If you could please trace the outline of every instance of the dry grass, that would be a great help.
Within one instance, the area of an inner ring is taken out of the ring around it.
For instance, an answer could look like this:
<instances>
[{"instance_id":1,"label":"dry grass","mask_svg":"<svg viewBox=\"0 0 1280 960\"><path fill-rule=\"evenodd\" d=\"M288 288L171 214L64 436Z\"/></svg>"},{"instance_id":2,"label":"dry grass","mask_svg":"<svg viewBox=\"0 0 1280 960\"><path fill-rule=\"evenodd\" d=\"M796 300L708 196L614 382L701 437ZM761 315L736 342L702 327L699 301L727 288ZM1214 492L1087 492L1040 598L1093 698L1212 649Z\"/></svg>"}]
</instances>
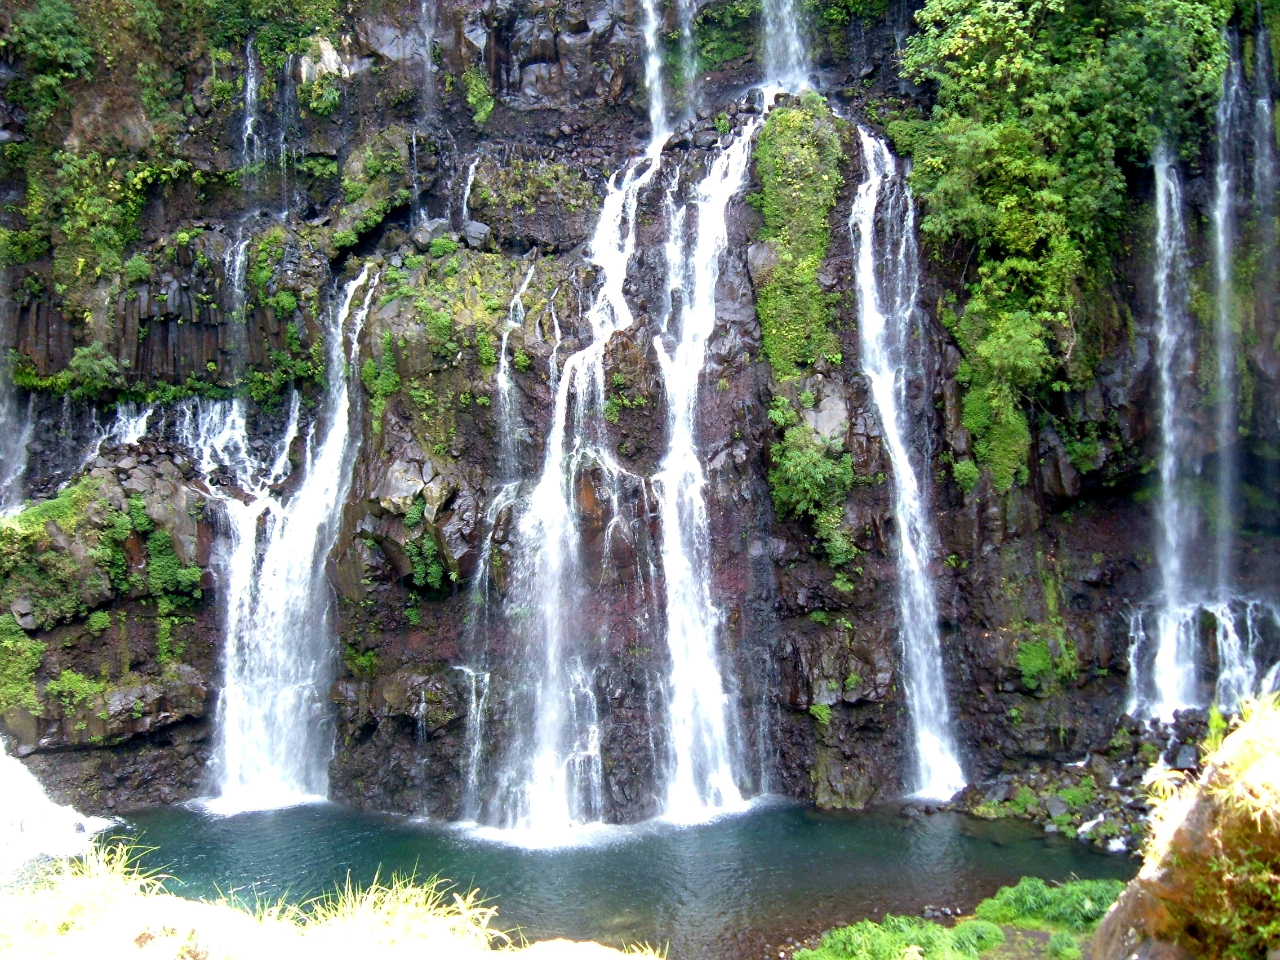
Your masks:
<instances>
[{"instance_id":1,"label":"dry grass","mask_svg":"<svg viewBox=\"0 0 1280 960\"><path fill-rule=\"evenodd\" d=\"M163 892L163 875L143 873L126 845L98 845L82 858L56 863L24 885L0 891L0 956L37 960L129 957L143 960L251 960L269 957L307 956L308 960L348 959L369 956L384 960L473 960L503 956L534 960L615 960L625 953L596 944L558 941L515 946L511 937L494 926L497 911L474 891L461 895L440 879L419 884L397 877L359 889L349 882L333 894L297 906L278 901L247 909L229 902L210 903L187 900ZM661 958L662 953L638 946L625 955Z\"/></svg>"}]
</instances>

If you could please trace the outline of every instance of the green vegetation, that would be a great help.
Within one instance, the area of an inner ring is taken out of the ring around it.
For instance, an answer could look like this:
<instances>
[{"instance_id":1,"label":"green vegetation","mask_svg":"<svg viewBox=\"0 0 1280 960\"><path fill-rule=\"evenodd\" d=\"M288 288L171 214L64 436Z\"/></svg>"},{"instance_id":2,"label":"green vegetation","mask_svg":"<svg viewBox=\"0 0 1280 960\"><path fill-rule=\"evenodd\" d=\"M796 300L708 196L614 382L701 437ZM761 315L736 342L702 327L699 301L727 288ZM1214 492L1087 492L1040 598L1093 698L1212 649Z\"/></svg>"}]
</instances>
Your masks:
<instances>
[{"instance_id":1,"label":"green vegetation","mask_svg":"<svg viewBox=\"0 0 1280 960\"><path fill-rule=\"evenodd\" d=\"M1221 744L1204 758L1204 770L1197 782L1157 781L1151 785L1156 802L1151 828L1144 851L1144 869L1134 882L1138 895L1154 901L1144 934L1180 946L1189 956L1245 959L1265 956L1280 938L1280 768L1280 707L1275 694L1246 705Z\"/></svg>"},{"instance_id":2,"label":"green vegetation","mask_svg":"<svg viewBox=\"0 0 1280 960\"><path fill-rule=\"evenodd\" d=\"M308 349L301 343L301 332L296 324L290 322L286 327L286 340L285 349L271 351L269 367L251 371L248 384L249 395L256 403L266 403L278 400L288 386L304 384L323 385L326 376L327 368L323 342L317 339Z\"/></svg>"},{"instance_id":3,"label":"green vegetation","mask_svg":"<svg viewBox=\"0 0 1280 960\"><path fill-rule=\"evenodd\" d=\"M12 614L5 613L0 616L0 716L15 709L23 709L34 713L39 711L39 699L35 683L35 676L44 656L45 648L44 642L28 635L18 624Z\"/></svg>"},{"instance_id":4,"label":"green vegetation","mask_svg":"<svg viewBox=\"0 0 1280 960\"><path fill-rule=\"evenodd\" d=\"M853 542L844 521L844 500L855 485L867 481L854 473L851 453L842 451L838 445L822 438L809 426L800 422L797 414L785 400L778 397L770 411L770 419L785 430L781 440L774 443L770 453L772 464L768 477L776 508L782 516L811 521L831 563L834 567L845 567L857 559L860 552Z\"/></svg>"},{"instance_id":5,"label":"green vegetation","mask_svg":"<svg viewBox=\"0 0 1280 960\"><path fill-rule=\"evenodd\" d=\"M1040 878L1025 877L1014 886L1002 888L995 896L979 904L975 912L976 917L998 924L1078 934L1088 933L1097 925L1124 888L1123 880L1077 880L1052 887Z\"/></svg>"},{"instance_id":6,"label":"green vegetation","mask_svg":"<svg viewBox=\"0 0 1280 960\"><path fill-rule=\"evenodd\" d=\"M809 708L809 712L820 727L825 728L829 725L832 717L832 709L831 705L820 703L814 703Z\"/></svg>"},{"instance_id":7,"label":"green vegetation","mask_svg":"<svg viewBox=\"0 0 1280 960\"><path fill-rule=\"evenodd\" d=\"M763 239L772 247L778 261L758 291L757 308L763 328L763 347L778 380L794 379L822 355L836 355L839 347L830 329L831 299L821 288L817 279L831 240L828 220L843 181L839 168L843 155L839 135L827 104L817 93L805 93L800 106L775 109L770 113L756 147L755 157L762 188L757 201L764 217Z\"/></svg>"},{"instance_id":8,"label":"green vegetation","mask_svg":"<svg viewBox=\"0 0 1280 960\"><path fill-rule=\"evenodd\" d=\"M794 960L899 960L910 956L921 960L966 960L986 955L1005 944L1004 926L1053 932L1049 955L1064 958L1080 956L1079 937L1092 931L1125 885L1121 881L1101 880L1074 881L1052 887L1039 878L1024 878L1015 886L1002 888L994 897L979 903L974 916L949 929L925 919L888 915L882 922L866 921L828 932L817 949L797 951Z\"/></svg>"},{"instance_id":9,"label":"green vegetation","mask_svg":"<svg viewBox=\"0 0 1280 960\"><path fill-rule=\"evenodd\" d=\"M95 54L88 35L70 0L40 0L31 7L17 14L11 32L0 40L0 50L11 48L26 64L30 72L30 79L17 87L15 99L29 110L29 122L35 130L41 129L58 109L69 100L70 87L76 81L90 75L95 61Z\"/></svg>"},{"instance_id":10,"label":"green vegetation","mask_svg":"<svg viewBox=\"0 0 1280 960\"><path fill-rule=\"evenodd\" d=\"M83 952L79 944L92 943L100 956L119 956L140 951L139 942L153 955L214 960L255 960L263 955L263 944L278 944L285 953L305 952L313 943L341 941L362 944L372 956L443 956L456 960L475 960L500 955L518 958L526 951L493 925L497 910L476 892L460 892L438 878L422 881L398 875L357 889L350 881L330 893L296 905L283 902L248 906L237 900L197 903L171 896L164 888L165 876L140 870L136 853L118 842L97 844L80 857L54 860L36 875L0 890L0 914L8 919L0 930L0 954L15 956L66 956ZM658 958L663 954L635 946L625 954ZM606 956L613 952L599 946L592 955Z\"/></svg>"},{"instance_id":11,"label":"green vegetation","mask_svg":"<svg viewBox=\"0 0 1280 960\"><path fill-rule=\"evenodd\" d=\"M401 379L396 367L396 357L394 339L390 331L384 334L382 342L382 352L380 357L367 357L361 369L361 379L371 399L370 406L370 415L374 435L381 435L383 421L387 400L401 388Z\"/></svg>"},{"instance_id":12,"label":"green vegetation","mask_svg":"<svg viewBox=\"0 0 1280 960\"><path fill-rule=\"evenodd\" d=\"M373 650L361 651L348 642L343 649L343 659L349 671L360 680L371 680L377 675L378 659L377 652Z\"/></svg>"},{"instance_id":13,"label":"green vegetation","mask_svg":"<svg viewBox=\"0 0 1280 960\"><path fill-rule=\"evenodd\" d=\"M488 73L478 66L473 66L466 69L462 76L463 89L466 101L473 113L473 121L481 127L489 118L496 104Z\"/></svg>"},{"instance_id":14,"label":"green vegetation","mask_svg":"<svg viewBox=\"0 0 1280 960\"><path fill-rule=\"evenodd\" d=\"M341 102L341 90L334 74L325 73L312 82L302 84L297 92L299 100L309 112L321 116L328 117L335 113Z\"/></svg>"},{"instance_id":15,"label":"green vegetation","mask_svg":"<svg viewBox=\"0 0 1280 960\"><path fill-rule=\"evenodd\" d=\"M1002 0L929 0L917 16L922 30L908 41L904 70L915 80L937 85L937 105L929 118L900 118L889 126L893 136L914 158L913 187L928 211L921 224L925 237L952 262L965 260L965 247L975 256L965 304L945 316L964 353L964 423L975 437L975 453L1000 491L1026 479L1030 436L1026 407L1049 392L1089 383L1098 351L1117 332L1099 328L1109 312L1089 307L1112 278L1112 265L1121 248L1126 209L1126 166L1146 163L1161 135L1175 140L1217 98L1226 54L1222 29L1232 5L1224 0L1119 0L1104 7L1037 0L1012 11Z\"/></svg>"},{"instance_id":16,"label":"green vegetation","mask_svg":"<svg viewBox=\"0 0 1280 960\"><path fill-rule=\"evenodd\" d=\"M90 704L96 704L107 690L107 683L102 680L91 679L73 670L63 669L58 677L46 684L44 692L46 698L56 699L66 712L70 713Z\"/></svg>"},{"instance_id":17,"label":"green vegetation","mask_svg":"<svg viewBox=\"0 0 1280 960\"><path fill-rule=\"evenodd\" d=\"M905 957L914 957L920 960L967 960L1003 943L1005 936L998 926L979 920L970 920L949 929L931 921L909 917L888 915L879 923L868 920L826 933L818 949L796 951L795 960L901 960Z\"/></svg>"}]
</instances>

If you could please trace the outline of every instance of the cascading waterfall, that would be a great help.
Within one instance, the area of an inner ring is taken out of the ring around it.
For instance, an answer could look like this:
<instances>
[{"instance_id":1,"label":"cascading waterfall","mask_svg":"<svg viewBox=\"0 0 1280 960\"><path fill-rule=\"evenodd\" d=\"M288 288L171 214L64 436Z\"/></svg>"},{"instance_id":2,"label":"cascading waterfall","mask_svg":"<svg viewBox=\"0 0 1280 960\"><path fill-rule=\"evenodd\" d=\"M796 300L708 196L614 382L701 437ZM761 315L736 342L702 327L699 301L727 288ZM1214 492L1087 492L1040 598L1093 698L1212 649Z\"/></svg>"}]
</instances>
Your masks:
<instances>
[{"instance_id":1,"label":"cascading waterfall","mask_svg":"<svg viewBox=\"0 0 1280 960\"><path fill-rule=\"evenodd\" d=\"M1277 180L1275 134L1271 84L1272 70L1269 32L1264 28L1260 28L1255 38L1255 58L1254 81L1257 88L1254 95L1253 126L1252 132L1254 152L1253 172L1255 205L1263 228L1262 237L1264 250L1273 250L1275 237L1274 222Z\"/></svg>"},{"instance_id":2,"label":"cascading waterfall","mask_svg":"<svg viewBox=\"0 0 1280 960\"><path fill-rule=\"evenodd\" d=\"M0 358L0 516L14 511L22 505L24 498L24 478L27 466L28 448L32 437L34 422L34 398L30 396L24 404L10 380L8 358Z\"/></svg>"},{"instance_id":3,"label":"cascading waterfall","mask_svg":"<svg viewBox=\"0 0 1280 960\"><path fill-rule=\"evenodd\" d=\"M325 575L325 562L335 540L358 446L358 433L352 432L348 369L355 367L360 333L377 285L367 263L358 277L347 284L337 308L328 310L328 390L320 415L307 440L302 481L292 495L278 501L270 491L287 465L288 442L296 428L296 397L290 425L266 476L248 454L242 400L213 417L197 418L199 423L220 423L217 434L185 438L193 449L204 451L207 474L220 467L231 469L250 495L247 503L230 496L225 501L229 530L223 545L226 650L224 687L219 700L213 774L217 795L209 807L219 812L276 807L325 795L332 734L324 697L332 670L331 591Z\"/></svg>"},{"instance_id":4,"label":"cascading waterfall","mask_svg":"<svg viewBox=\"0 0 1280 960\"><path fill-rule=\"evenodd\" d=\"M904 662L905 687L915 743L914 793L922 798L947 799L966 785L952 734L949 703L943 673L934 582L928 569L936 543L927 505L927 485L913 459L913 441L905 391L912 366L910 352L918 334L919 263L915 235L914 200L889 146L861 125L858 130L866 174L857 190L848 223L855 256L862 363L879 417L892 468L899 626Z\"/></svg>"},{"instance_id":5,"label":"cascading waterfall","mask_svg":"<svg viewBox=\"0 0 1280 960\"><path fill-rule=\"evenodd\" d=\"M6 348L0 358L0 517L22 505L24 494L24 480L27 466L28 450L33 428L34 397L28 397L24 404L12 381L11 361ZM0 269L0 343L12 343L13 331L14 305L8 269Z\"/></svg>"},{"instance_id":6,"label":"cascading waterfall","mask_svg":"<svg viewBox=\"0 0 1280 960\"><path fill-rule=\"evenodd\" d=\"M246 72L244 80L243 113L241 135L241 163L246 166L263 160L263 149L262 140L258 130L260 124L259 101L260 75L253 37L246 41L245 50Z\"/></svg>"},{"instance_id":7,"label":"cascading waterfall","mask_svg":"<svg viewBox=\"0 0 1280 960\"><path fill-rule=\"evenodd\" d=\"M659 18L655 0L644 0L643 15L651 134L647 150L611 178L589 249L602 280L586 316L592 337L580 350L566 358L558 381L542 469L516 519L512 601L520 616L526 676L512 692L514 714L529 719L515 730L497 776L496 791L487 819L500 827L517 829L543 843L571 840L573 828L600 820L604 814L603 773L599 709L594 686L595 654L575 619L585 598L579 554L577 484L587 471L597 471L604 498L617 505L623 471L606 444L604 350L613 334L631 326L634 320L623 291L628 266L636 245L636 213L640 193L660 171L662 148L669 136L661 78L662 54L658 40Z\"/></svg>"},{"instance_id":8,"label":"cascading waterfall","mask_svg":"<svg viewBox=\"0 0 1280 960\"><path fill-rule=\"evenodd\" d=\"M1175 710L1194 705L1199 701L1195 668L1198 650L1197 607L1189 601L1186 566L1188 546L1199 523L1189 495L1187 465L1192 462L1189 422L1183 411L1189 409L1185 376L1191 343L1187 285L1188 268L1181 182L1171 148L1162 144L1155 155L1156 217L1154 282L1157 304L1156 355L1161 443L1159 458L1160 487L1156 511L1157 549L1160 591L1154 616L1154 637L1150 637L1142 618L1137 621L1132 647L1133 667L1130 712L1169 719Z\"/></svg>"},{"instance_id":9,"label":"cascading waterfall","mask_svg":"<svg viewBox=\"0 0 1280 960\"><path fill-rule=\"evenodd\" d=\"M696 236L688 254L673 258L668 246L669 290L689 292L680 314L679 339L669 352L661 335L654 340L667 398L668 448L653 480L657 490L662 529L661 554L665 588L665 626L671 664L666 686L668 756L663 816L683 823L704 819L708 813L741 806L743 797L737 781L735 714L719 661L717 642L720 613L711 595L711 549L705 493L706 477L696 444L697 404L707 345L716 321L716 289L722 256L728 244L727 210L730 200L743 188L753 140L762 121L755 120L741 128L733 142L718 154L697 190L694 202ZM675 217L670 225L679 230L685 218Z\"/></svg>"},{"instance_id":10,"label":"cascading waterfall","mask_svg":"<svg viewBox=\"0 0 1280 960\"><path fill-rule=\"evenodd\" d=\"M809 88L809 57L801 32L802 27L801 18L794 0L763 0L763 32L766 86L793 93Z\"/></svg>"},{"instance_id":11,"label":"cascading waterfall","mask_svg":"<svg viewBox=\"0 0 1280 960\"><path fill-rule=\"evenodd\" d=\"M1229 597L1233 589L1232 559L1235 519L1239 513L1237 499L1238 473L1238 446L1236 365L1237 351L1232 288L1233 270L1232 251L1235 240L1235 207L1239 175L1238 147L1241 142L1246 97L1241 66L1231 37L1232 54L1216 112L1217 150L1214 175L1215 184L1212 211L1216 314L1214 328L1216 363L1216 425L1217 459L1214 527L1215 533L1215 571L1217 596L1220 603Z\"/></svg>"}]
</instances>

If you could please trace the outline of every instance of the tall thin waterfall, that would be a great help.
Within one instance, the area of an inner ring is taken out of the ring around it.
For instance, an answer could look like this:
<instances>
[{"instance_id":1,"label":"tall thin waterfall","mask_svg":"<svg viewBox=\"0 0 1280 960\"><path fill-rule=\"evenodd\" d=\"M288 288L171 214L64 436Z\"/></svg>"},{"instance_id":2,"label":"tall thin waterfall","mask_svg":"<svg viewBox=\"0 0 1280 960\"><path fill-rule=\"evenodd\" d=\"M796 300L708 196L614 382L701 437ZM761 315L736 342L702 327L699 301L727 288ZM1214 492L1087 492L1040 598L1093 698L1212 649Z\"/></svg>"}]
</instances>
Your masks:
<instances>
[{"instance_id":1,"label":"tall thin waterfall","mask_svg":"<svg viewBox=\"0 0 1280 960\"><path fill-rule=\"evenodd\" d=\"M34 423L33 398L23 402L11 382L8 357L0 357L0 515L15 511L23 502L28 449L32 436Z\"/></svg>"},{"instance_id":2,"label":"tall thin waterfall","mask_svg":"<svg viewBox=\"0 0 1280 960\"><path fill-rule=\"evenodd\" d=\"M1236 376L1237 342L1233 304L1233 270L1232 251L1235 240L1235 207L1240 176L1238 150L1242 138L1246 96L1240 62L1232 36L1232 52L1216 114L1217 152L1214 173L1214 193L1212 209L1216 314L1214 328L1216 363L1216 438L1217 444L1216 497L1214 522L1216 587L1219 601L1226 600L1233 588L1232 552L1234 544L1235 519L1239 513L1237 499L1238 475L1237 380Z\"/></svg>"},{"instance_id":3,"label":"tall thin waterfall","mask_svg":"<svg viewBox=\"0 0 1280 960\"><path fill-rule=\"evenodd\" d=\"M241 164L255 163L263 159L263 145L259 127L261 123L259 101L260 75L253 37L246 40L245 51L246 70L244 82L242 128L241 132Z\"/></svg>"},{"instance_id":4,"label":"tall thin waterfall","mask_svg":"<svg viewBox=\"0 0 1280 960\"><path fill-rule=\"evenodd\" d=\"M302 482L290 496L277 500L270 490L287 469L288 446L297 424L297 398L293 401L291 425L270 464L255 463L248 451L242 401L233 401L215 416L196 416L186 443L204 453L206 474L221 466L231 470L250 497L245 503L231 496L224 501L229 528L223 544L226 649L224 687L218 704L214 772L217 797L209 806L221 812L279 806L327 794L327 766L332 747L332 729L324 699L333 668L332 599L324 568L337 534L359 440L359 431L353 431L348 369L355 366L361 329L377 285L367 264L358 277L347 284L337 307L328 310L328 390L322 410L307 440Z\"/></svg>"},{"instance_id":5,"label":"tall thin waterfall","mask_svg":"<svg viewBox=\"0 0 1280 960\"><path fill-rule=\"evenodd\" d=\"M12 343L14 307L9 270L0 268L0 372L0 516L13 510L22 504L29 443L33 428L33 397L24 404L13 384L8 344Z\"/></svg>"},{"instance_id":6,"label":"tall thin waterfall","mask_svg":"<svg viewBox=\"0 0 1280 960\"><path fill-rule=\"evenodd\" d=\"M1262 221L1264 249L1272 249L1275 235L1273 219L1275 212L1277 181L1275 136L1271 84L1272 70L1269 32L1261 27L1255 36L1255 59L1254 82L1256 87L1253 112L1254 180L1255 205Z\"/></svg>"},{"instance_id":7,"label":"tall thin waterfall","mask_svg":"<svg viewBox=\"0 0 1280 960\"><path fill-rule=\"evenodd\" d=\"M893 471L893 498L897 554L897 591L907 699L915 741L914 792L921 797L946 799L966 785L953 737L942 661L934 583L928 568L936 545L927 502L927 485L920 478L928 466L925 459L917 469L906 391L920 316L917 306L919 273L913 197L889 147L861 125L858 131L867 175L856 192L848 223L855 255L863 372L868 378Z\"/></svg>"},{"instance_id":8,"label":"tall thin waterfall","mask_svg":"<svg viewBox=\"0 0 1280 960\"><path fill-rule=\"evenodd\" d=\"M717 284L721 260L728 243L727 208L730 200L742 189L754 139L761 120L744 125L730 145L719 153L697 190L694 206L696 236L686 256L668 260L669 288L689 292L681 314L679 337L670 352L661 336L654 340L668 406L668 449L655 476L662 527L662 560L665 588L665 621L671 669L666 684L668 751L665 817L679 821L703 820L709 812L741 805L743 798L737 782L735 714L716 649L720 612L711 596L711 549L705 493L706 477L696 442L697 403L708 341L715 328Z\"/></svg>"},{"instance_id":9,"label":"tall thin waterfall","mask_svg":"<svg viewBox=\"0 0 1280 960\"><path fill-rule=\"evenodd\" d=\"M1188 491L1188 464L1192 462L1188 389L1191 349L1187 283L1188 266L1181 183L1171 149L1163 144L1154 157L1156 188L1156 225L1154 282L1157 303L1156 350L1161 446L1159 457L1160 489L1156 512L1157 540L1156 548L1160 590L1154 617L1154 638L1140 621L1135 631L1130 712L1170 718L1175 710L1197 704L1198 608L1189 602L1186 565L1189 545L1199 521Z\"/></svg>"},{"instance_id":10,"label":"tall thin waterfall","mask_svg":"<svg viewBox=\"0 0 1280 960\"><path fill-rule=\"evenodd\" d=\"M787 92L796 92L809 88L809 57L801 32L801 15L794 0L764 0L763 9L764 72L766 85L778 87Z\"/></svg>"}]
</instances>

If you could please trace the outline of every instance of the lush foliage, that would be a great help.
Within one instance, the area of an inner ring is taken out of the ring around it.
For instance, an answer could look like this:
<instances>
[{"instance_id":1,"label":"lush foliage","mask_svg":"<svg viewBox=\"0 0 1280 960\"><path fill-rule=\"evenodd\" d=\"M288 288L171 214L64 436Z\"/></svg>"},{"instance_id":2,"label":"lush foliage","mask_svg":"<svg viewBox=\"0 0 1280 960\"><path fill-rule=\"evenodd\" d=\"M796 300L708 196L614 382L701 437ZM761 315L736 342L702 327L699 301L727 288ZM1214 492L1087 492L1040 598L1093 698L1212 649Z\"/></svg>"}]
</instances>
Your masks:
<instances>
[{"instance_id":1,"label":"lush foliage","mask_svg":"<svg viewBox=\"0 0 1280 960\"><path fill-rule=\"evenodd\" d=\"M801 422L786 400L776 400L769 414L773 422L784 429L783 437L771 449L772 466L768 475L775 505L782 516L811 521L833 566L844 567L856 559L858 552L849 535L844 522L844 500L856 484L865 481L854 472L851 454L841 450L839 446L822 438L809 426Z\"/></svg>"},{"instance_id":2,"label":"lush foliage","mask_svg":"<svg viewBox=\"0 0 1280 960\"><path fill-rule=\"evenodd\" d=\"M764 217L763 237L776 254L777 263L758 291L757 306L763 329L763 347L778 379L800 377L802 369L823 355L836 353L837 346L830 328L831 300L818 283L818 276L830 242L829 218L843 181L838 168L843 157L839 134L825 101L815 93L807 93L799 106L778 108L771 112L757 142L755 157L762 190L757 200Z\"/></svg>"},{"instance_id":3,"label":"lush foliage","mask_svg":"<svg viewBox=\"0 0 1280 960\"><path fill-rule=\"evenodd\" d=\"M373 432L377 435L381 434L383 417L388 399L401 388L402 382L396 367L396 356L393 336L389 331L383 336L381 357L367 357L361 369L361 379L370 397L370 414Z\"/></svg>"},{"instance_id":4,"label":"lush foliage","mask_svg":"<svg viewBox=\"0 0 1280 960\"><path fill-rule=\"evenodd\" d=\"M473 112L473 120L478 125L483 125L489 118L496 104L488 74L479 67L473 66L464 71L462 78L466 102Z\"/></svg>"},{"instance_id":5,"label":"lush foliage","mask_svg":"<svg viewBox=\"0 0 1280 960\"><path fill-rule=\"evenodd\" d=\"M1014 5L1000 0L929 0L917 16L922 30L909 41L904 66L909 77L937 86L937 104L929 118L897 120L889 129L914 158L913 186L927 208L921 230L948 259L963 263L972 251L976 267L968 276L968 301L948 319L965 355L964 423L974 435L976 454L1001 490L1025 479L1030 436L1026 405L1043 391L1087 382L1100 337L1084 304L1108 280L1126 204L1126 165L1146 163L1160 137L1175 140L1217 95L1226 55L1221 29L1230 11L1230 0L1108 0L1100 5L1072 0L1032 0Z\"/></svg>"},{"instance_id":6,"label":"lush foliage","mask_svg":"<svg viewBox=\"0 0 1280 960\"><path fill-rule=\"evenodd\" d=\"M795 960L898 960L910 956L923 960L968 960L1004 942L1004 934L998 926L982 920L969 920L949 929L933 922L916 918L888 915L879 923L869 920L834 930L825 935L818 949L797 951Z\"/></svg>"},{"instance_id":7,"label":"lush foliage","mask_svg":"<svg viewBox=\"0 0 1280 960\"><path fill-rule=\"evenodd\" d=\"M27 634L18 624L11 613L0 614L0 716L18 707L34 712L38 710L38 698L35 682L35 675L43 658L45 647L44 642Z\"/></svg>"},{"instance_id":8,"label":"lush foliage","mask_svg":"<svg viewBox=\"0 0 1280 960\"><path fill-rule=\"evenodd\" d=\"M982 902L975 911L977 917L998 924L1059 930L1075 933L1087 933L1095 927L1124 888L1124 882L1117 880L1077 880L1053 887L1037 877L1025 877L1014 886L1002 888L995 896Z\"/></svg>"}]
</instances>

